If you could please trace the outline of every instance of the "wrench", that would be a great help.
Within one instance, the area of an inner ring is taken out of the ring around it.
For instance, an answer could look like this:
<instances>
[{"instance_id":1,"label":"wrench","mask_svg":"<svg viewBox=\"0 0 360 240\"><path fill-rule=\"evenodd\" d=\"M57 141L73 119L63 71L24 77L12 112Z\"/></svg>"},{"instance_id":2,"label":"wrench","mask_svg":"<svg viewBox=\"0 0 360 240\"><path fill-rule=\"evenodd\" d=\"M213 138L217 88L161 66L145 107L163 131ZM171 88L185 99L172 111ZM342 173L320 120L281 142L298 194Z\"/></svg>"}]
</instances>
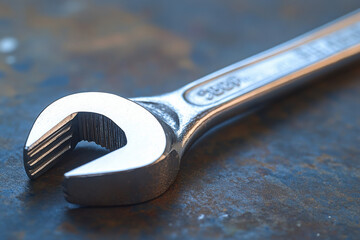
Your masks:
<instances>
[{"instance_id":1,"label":"wrench","mask_svg":"<svg viewBox=\"0 0 360 240\"><path fill-rule=\"evenodd\" d=\"M360 9L326 25L278 46L215 72L172 92L157 96L126 99L112 94L96 92L87 92L70 95L56 101L43 110L34 123L24 147L24 162L25 170L30 179L34 179L41 175L56 163L67 152L74 148L78 142L83 140L92 141L113 151L91 162L65 173L63 186L66 199L70 202L82 205L99 206L125 205L143 202L154 198L165 192L175 179L179 169L181 158L186 150L204 132L219 123L235 115L244 114L249 108L299 84L308 81L310 76L338 65L356 57L360 52Z\"/></svg>"}]
</instances>

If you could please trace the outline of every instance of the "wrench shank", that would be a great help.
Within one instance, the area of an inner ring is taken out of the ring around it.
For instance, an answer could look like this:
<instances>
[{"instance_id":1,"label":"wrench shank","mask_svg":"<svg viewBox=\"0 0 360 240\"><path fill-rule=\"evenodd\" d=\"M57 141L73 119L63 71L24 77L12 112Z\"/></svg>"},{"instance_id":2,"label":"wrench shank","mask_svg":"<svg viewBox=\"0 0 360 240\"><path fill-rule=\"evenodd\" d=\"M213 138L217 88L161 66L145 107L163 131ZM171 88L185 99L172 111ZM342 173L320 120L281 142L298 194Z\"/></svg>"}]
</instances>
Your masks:
<instances>
[{"instance_id":1,"label":"wrench shank","mask_svg":"<svg viewBox=\"0 0 360 240\"><path fill-rule=\"evenodd\" d=\"M285 43L208 75L173 92L159 96L137 99L133 100L140 102L156 102L169 107L173 111L161 111L160 117L170 126L174 126L174 121L178 122L177 127L172 127L177 137L178 144L177 149L181 155L191 143L204 132L216 124L232 116L240 114L250 107L293 87L304 82L318 73L344 62L360 54L360 10L356 11L326 25ZM177 118L169 118L173 113L177 113Z\"/></svg>"}]
</instances>

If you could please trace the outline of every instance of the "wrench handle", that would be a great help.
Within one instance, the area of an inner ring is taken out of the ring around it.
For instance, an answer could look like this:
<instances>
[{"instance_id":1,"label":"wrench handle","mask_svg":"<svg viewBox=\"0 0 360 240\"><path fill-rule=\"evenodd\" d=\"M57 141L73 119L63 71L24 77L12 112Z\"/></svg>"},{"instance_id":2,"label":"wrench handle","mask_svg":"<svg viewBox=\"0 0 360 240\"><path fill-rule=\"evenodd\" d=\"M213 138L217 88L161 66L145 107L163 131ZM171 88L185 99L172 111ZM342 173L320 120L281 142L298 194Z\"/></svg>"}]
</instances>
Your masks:
<instances>
[{"instance_id":1,"label":"wrench handle","mask_svg":"<svg viewBox=\"0 0 360 240\"><path fill-rule=\"evenodd\" d=\"M290 83L302 77L325 67L341 61L360 52L360 11L351 15L308 33L274 48L234 64L202 78L186 86L184 96L185 100L191 104L199 106L211 106L220 105L227 102L231 102L235 100L235 104L256 95L271 91L278 86Z\"/></svg>"},{"instance_id":2,"label":"wrench handle","mask_svg":"<svg viewBox=\"0 0 360 240\"><path fill-rule=\"evenodd\" d=\"M236 114L241 114L245 109L297 84L305 82L309 76L335 65L360 53L360 9L301 36L259 54L236 63L197 80L173 92L152 98L154 100L170 107L178 116L178 127L173 127L178 139L180 152L184 151L190 143L205 131L216 124ZM172 117L164 117L165 122L175 125ZM162 116L167 115L163 112Z\"/></svg>"}]
</instances>

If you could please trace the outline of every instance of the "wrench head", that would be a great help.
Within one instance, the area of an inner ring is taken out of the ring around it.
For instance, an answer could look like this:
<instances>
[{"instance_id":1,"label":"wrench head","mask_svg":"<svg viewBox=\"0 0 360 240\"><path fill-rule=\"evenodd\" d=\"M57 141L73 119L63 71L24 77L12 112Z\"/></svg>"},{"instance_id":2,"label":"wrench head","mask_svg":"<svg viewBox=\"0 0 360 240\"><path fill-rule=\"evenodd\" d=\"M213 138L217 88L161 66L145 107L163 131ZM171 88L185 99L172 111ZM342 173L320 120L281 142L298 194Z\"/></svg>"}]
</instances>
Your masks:
<instances>
[{"instance_id":1,"label":"wrench head","mask_svg":"<svg viewBox=\"0 0 360 240\"><path fill-rule=\"evenodd\" d=\"M111 94L95 92L88 92L70 95L60 99L51 104L39 115L30 132L24 148L24 164L26 172L31 179L36 178L45 172L60 159L64 153L74 148L79 141L84 140L93 141L113 151L97 159L65 173L64 186L65 197L70 202L82 205L100 205L104 206L134 204L152 199L160 195L169 187L176 177L179 167L179 157L176 151L171 148L172 138L171 132L150 112L133 101Z\"/></svg>"}]
</instances>

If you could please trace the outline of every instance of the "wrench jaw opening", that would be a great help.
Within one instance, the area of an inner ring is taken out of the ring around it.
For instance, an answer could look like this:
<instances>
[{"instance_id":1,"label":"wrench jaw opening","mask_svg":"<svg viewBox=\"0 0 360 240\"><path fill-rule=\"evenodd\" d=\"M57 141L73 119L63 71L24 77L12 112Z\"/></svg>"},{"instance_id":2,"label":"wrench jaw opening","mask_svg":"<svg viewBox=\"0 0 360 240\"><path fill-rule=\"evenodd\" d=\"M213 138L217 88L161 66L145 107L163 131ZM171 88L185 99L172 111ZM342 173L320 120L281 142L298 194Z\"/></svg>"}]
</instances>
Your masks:
<instances>
[{"instance_id":1,"label":"wrench jaw opening","mask_svg":"<svg viewBox=\"0 0 360 240\"><path fill-rule=\"evenodd\" d=\"M120 127L115 124L112 120L100 114L85 112L78 112L70 115L46 133L39 139L32 144L24 146L24 164L26 172L30 179L35 179L40 176L53 166L57 162L62 159L63 155L67 152L74 149L78 142L83 141L94 142L99 145L112 151L120 148L126 145L126 138L125 134ZM31 131L36 131L40 129L34 129Z\"/></svg>"},{"instance_id":2,"label":"wrench jaw opening","mask_svg":"<svg viewBox=\"0 0 360 240\"><path fill-rule=\"evenodd\" d=\"M176 177L180 164L178 152L173 149L174 131L149 111L135 102L112 94L91 92L70 95L56 101L47 107L39 116L32 127L24 148L24 163L26 172L31 179L37 178L57 162L67 152L75 147L78 142L82 140L93 141L113 151L93 161L65 173L64 190L67 201L82 205L105 206L133 204L149 200L160 195L169 187Z\"/></svg>"}]
</instances>

